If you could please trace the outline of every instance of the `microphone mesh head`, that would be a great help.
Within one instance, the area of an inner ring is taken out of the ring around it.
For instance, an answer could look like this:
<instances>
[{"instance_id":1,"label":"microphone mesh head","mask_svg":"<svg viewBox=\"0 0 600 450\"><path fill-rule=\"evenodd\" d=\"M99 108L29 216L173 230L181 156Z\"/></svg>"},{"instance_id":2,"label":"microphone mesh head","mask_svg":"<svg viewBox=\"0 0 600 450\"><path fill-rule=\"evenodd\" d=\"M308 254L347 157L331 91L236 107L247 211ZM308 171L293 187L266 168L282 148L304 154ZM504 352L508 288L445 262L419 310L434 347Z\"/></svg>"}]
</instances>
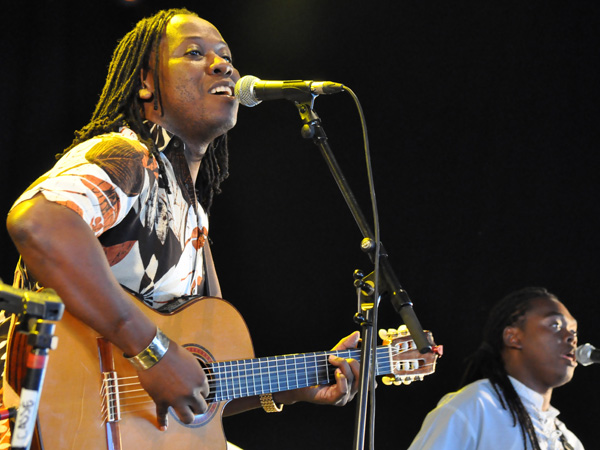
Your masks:
<instances>
[{"instance_id":1,"label":"microphone mesh head","mask_svg":"<svg viewBox=\"0 0 600 450\"><path fill-rule=\"evenodd\" d=\"M591 356L592 351L596 349L594 346L588 343L581 345L576 349L575 354L577 362L583 365L583 366L587 366L593 363Z\"/></svg>"},{"instance_id":2,"label":"microphone mesh head","mask_svg":"<svg viewBox=\"0 0 600 450\"><path fill-rule=\"evenodd\" d=\"M235 86L234 95L242 105L249 107L255 106L262 102L262 100L257 99L254 92L254 86L257 81L260 81L260 79L254 76L248 75L243 77L238 80Z\"/></svg>"}]
</instances>

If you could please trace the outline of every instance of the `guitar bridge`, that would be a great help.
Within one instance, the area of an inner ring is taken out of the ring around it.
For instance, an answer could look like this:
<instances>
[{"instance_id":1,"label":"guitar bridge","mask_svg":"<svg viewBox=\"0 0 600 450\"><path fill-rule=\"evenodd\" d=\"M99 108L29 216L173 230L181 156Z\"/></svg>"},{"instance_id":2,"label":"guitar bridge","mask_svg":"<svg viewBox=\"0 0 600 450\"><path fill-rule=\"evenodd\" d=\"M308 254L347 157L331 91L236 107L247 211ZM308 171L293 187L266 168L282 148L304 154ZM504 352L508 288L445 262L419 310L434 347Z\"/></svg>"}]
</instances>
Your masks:
<instances>
[{"instance_id":1,"label":"guitar bridge","mask_svg":"<svg viewBox=\"0 0 600 450\"><path fill-rule=\"evenodd\" d=\"M116 371L102 372L102 401L104 408L106 421L109 423L117 422L121 419L120 414L120 398Z\"/></svg>"}]
</instances>

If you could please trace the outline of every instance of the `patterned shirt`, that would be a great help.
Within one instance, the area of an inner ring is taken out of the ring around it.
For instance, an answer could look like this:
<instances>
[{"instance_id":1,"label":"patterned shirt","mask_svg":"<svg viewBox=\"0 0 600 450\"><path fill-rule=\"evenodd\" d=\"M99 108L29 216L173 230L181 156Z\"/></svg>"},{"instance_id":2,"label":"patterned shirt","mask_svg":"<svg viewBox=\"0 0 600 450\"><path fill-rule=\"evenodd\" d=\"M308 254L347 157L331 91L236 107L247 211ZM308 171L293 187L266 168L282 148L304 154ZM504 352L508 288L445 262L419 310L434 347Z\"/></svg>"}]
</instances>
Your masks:
<instances>
[{"instance_id":1,"label":"patterned shirt","mask_svg":"<svg viewBox=\"0 0 600 450\"><path fill-rule=\"evenodd\" d=\"M110 133L94 137L76 146L60 159L53 168L33 183L22 195L15 204L31 198L39 192L48 200L65 206L79 214L100 240L113 273L123 286L137 295L147 304L156 309L167 306L175 298L188 295L200 295L203 287L203 246L208 233L208 218L198 201L184 153L184 142L157 125L152 125L151 133L159 151L164 172L160 173L158 162L130 128L122 128L119 133Z\"/></svg>"}]
</instances>

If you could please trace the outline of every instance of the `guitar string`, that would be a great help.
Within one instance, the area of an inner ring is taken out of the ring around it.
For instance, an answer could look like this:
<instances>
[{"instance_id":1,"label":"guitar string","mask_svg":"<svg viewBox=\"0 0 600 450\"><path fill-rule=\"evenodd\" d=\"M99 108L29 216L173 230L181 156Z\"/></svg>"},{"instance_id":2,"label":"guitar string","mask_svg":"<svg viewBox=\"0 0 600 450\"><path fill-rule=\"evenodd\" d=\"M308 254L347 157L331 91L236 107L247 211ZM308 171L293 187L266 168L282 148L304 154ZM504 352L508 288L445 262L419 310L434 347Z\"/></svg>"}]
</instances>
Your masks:
<instances>
[{"instance_id":1,"label":"guitar string","mask_svg":"<svg viewBox=\"0 0 600 450\"><path fill-rule=\"evenodd\" d=\"M295 372L288 368L287 364L275 365L275 367L265 366L257 366L256 361L248 360L236 364L228 363L215 363L209 367L216 369L207 373L209 380L209 385L212 381L214 387L216 381L227 384L229 381L237 379L256 379L258 370L261 383L264 388L265 375L267 376L266 383L267 381L272 389L273 380L280 380L280 369L286 368L285 373ZM125 388L129 385L122 382L129 379L136 380L136 376L131 377L109 378L109 382L104 384L101 390L101 395L105 395L104 390L116 383L119 388ZM302 366L300 368L310 369L312 373L317 372L316 375L306 377L307 381L315 378L318 384L318 374L323 368L331 369L335 366L330 366L328 361L320 361L314 367ZM433 364L423 364L416 367L411 367L411 362L408 360L399 363L407 367L400 366L397 370L417 371L427 367ZM222 371L231 376L227 377L223 377ZM237 375L231 373L232 371L237 372ZM385 365L378 362L378 366ZM209 392L215 392L212 388ZM390 368L392 373L395 369ZM137 383L132 384L137 386ZM296 364L296 371L298 365ZM409 374L404 376L411 376ZM289 387L289 380L287 384Z\"/></svg>"},{"instance_id":2,"label":"guitar string","mask_svg":"<svg viewBox=\"0 0 600 450\"><path fill-rule=\"evenodd\" d=\"M155 405L152 399L141 386L138 382L137 384L141 388L129 391L118 391L118 394L121 401L119 403L119 411L121 415L129 415L140 411L147 410ZM107 408L103 406L102 411L103 422L108 421L108 417ZM239 398L234 393L232 397L220 400L220 401L227 400L234 398ZM131 396L131 392L141 392L141 395ZM140 401L133 402L134 399L144 399ZM240 390L240 394L239 397L245 397ZM422 367L428 366L433 364L428 364ZM115 407L111 406L112 410Z\"/></svg>"},{"instance_id":3,"label":"guitar string","mask_svg":"<svg viewBox=\"0 0 600 450\"><path fill-rule=\"evenodd\" d=\"M109 407L112 412L118 412L122 416L126 416L155 408L155 404L151 397L141 388L135 391L143 392L141 395L125 397L121 397L121 401L119 403L118 411L114 411L117 406L111 406ZM109 421L109 415L107 409L103 407L103 411L101 415L103 424ZM139 399L140 401L133 402L132 399ZM229 400L229 398L220 400L220 401ZM232 398L237 398L234 394ZM240 395L242 398L244 395Z\"/></svg>"},{"instance_id":4,"label":"guitar string","mask_svg":"<svg viewBox=\"0 0 600 450\"><path fill-rule=\"evenodd\" d=\"M108 409L114 410L115 406L107 406L107 403L112 404L115 402L107 398L118 395L121 414L129 414L143 410L148 409L148 407L132 409L130 408L142 405L152 406L155 403L142 387L139 381L133 383L128 381L139 379L135 376L128 377L119 377L109 380L117 383L117 391L112 390L115 386L103 386L101 391L104 392L102 414L105 423L108 419ZM252 374L237 376L221 377L217 374L210 373L206 375L209 379L209 397L216 392L217 382L220 383L242 379L255 378L256 374ZM254 394L249 394L248 384L246 384L246 395L242 395L243 387L238 388L239 396L236 394L235 389L231 392L232 396L229 398L220 399L219 401L267 392L263 389L260 391L254 390ZM277 373L267 373L269 377L268 382L262 383L264 377L261 376L261 384L263 388L266 386L272 387L272 381L274 377L278 383L279 378ZM435 363L429 363L419 366L420 369L435 365ZM330 366L328 362L317 367L321 368ZM131 402L136 399L147 399L142 401ZM136 389L120 389L124 387L132 387ZM290 387L288 384L288 389L292 389L298 386ZM140 395L130 395L136 393L143 393ZM127 379L127 383L120 382Z\"/></svg>"},{"instance_id":5,"label":"guitar string","mask_svg":"<svg viewBox=\"0 0 600 450\"><path fill-rule=\"evenodd\" d=\"M216 396L217 392L217 382L227 387L227 383L246 378L246 383L245 388L247 397L251 387L248 382L249 377L254 380L256 377L255 370L261 371L260 378L261 391L256 389L256 383L252 383L253 387L253 394L265 392L264 387L269 385L269 391L273 391L274 378L280 390L286 390L286 388L281 389L279 382L278 362L282 359L284 364L279 365L287 367L286 356L280 357L265 358L261 361L258 359L253 359L238 361L214 363L208 367L222 371L231 372L231 368L235 368L236 372L247 371L249 366L251 373L237 376L233 375L223 378L220 373L208 372L207 376L209 384L209 394L208 398ZM144 391L139 382L127 383L123 383L124 380L136 380L136 376L124 377L108 378L101 388L101 396L107 401L103 401L102 415L108 418L108 409L113 410L117 406L112 406L115 402L108 399L112 396L118 395L120 400L121 412L126 414L138 411L141 409L132 410L124 408L139 405L151 405L153 402L149 395ZM312 377L306 376L306 381L312 381L306 385L311 385L314 378L314 384L318 384L318 375L319 369L327 368L327 380L329 381L329 372L332 368L328 360L328 355L345 356L351 356L359 351L352 348L352 350L323 352L317 353L309 353L301 355L304 360L313 359L316 363L314 367L310 367L311 373L316 369L317 373L316 377ZM412 340L394 348L387 346L377 348L378 357L380 353L389 354L393 357L414 348ZM245 387L241 386L236 390L239 390L239 397L244 397L242 391ZM376 360L378 367L387 364L393 365L387 362L383 363L379 360ZM149 400L133 403L131 399L141 399L145 398ZM419 365L417 369L422 369L433 364L427 364ZM296 362L300 355L289 355ZM123 388L140 386L140 388L127 390ZM131 393L145 392L144 394L132 396ZM290 386L288 381L287 389L292 389L299 386ZM235 389L232 389L232 398L236 398ZM264 375L265 368L268 379L264 382ZM275 373L271 373L271 365L276 364L273 368ZM309 367L305 365L303 367L306 371ZM226 400L230 398L224 398L217 401ZM227 394L231 393L225 387ZM294 364L295 368L297 369L298 364ZM401 362L408 364L408 361ZM409 368L403 370L410 370L410 364ZM115 382L117 391L115 391Z\"/></svg>"},{"instance_id":6,"label":"guitar string","mask_svg":"<svg viewBox=\"0 0 600 450\"><path fill-rule=\"evenodd\" d=\"M262 363L256 359L227 362L223 362L211 364L208 368L216 369L208 372L207 377L217 379L226 383L229 379L234 379L237 377L223 378L219 372L224 371L230 373L232 369L237 370L238 373L243 372L248 372L250 369L250 374L245 373L237 378L246 378L250 377L255 378L256 376L255 372L258 371L263 381L265 369L268 377L268 382L272 384L271 369L275 372L275 375L279 375L279 370L285 367L286 372L290 372L290 370L284 356L283 364L278 364L278 360L267 361ZM315 354L307 358L312 359L318 356L322 356L316 361L312 361L315 365L310 367L305 365L300 364L301 368L310 369L313 373L315 368L317 372L317 381L319 370L325 368L330 369L330 364L328 360L322 357L333 353L330 352L319 355ZM401 366L395 370L415 370L424 368L432 364L426 364L420 365L416 368L410 366L411 362L416 360L400 361ZM106 381L113 381L121 382L121 387L125 387L128 385L122 384L122 380L133 379L138 379L134 376L132 377L110 378ZM377 360L378 368L387 364ZM293 367L298 370L298 365L294 361ZM390 352L384 347L385 353ZM390 367L391 374L394 370ZM275 367L271 367L273 362ZM402 367L402 365L407 366L409 367Z\"/></svg>"},{"instance_id":7,"label":"guitar string","mask_svg":"<svg viewBox=\"0 0 600 450\"><path fill-rule=\"evenodd\" d=\"M228 376L224 377L220 374L208 373L207 376L210 387L209 391L209 395L216 392L215 387L233 381L247 379L254 379L258 377L261 381L261 387L263 388L269 383L272 385L276 383L274 380L280 379L277 373L258 375L254 373L233 375L234 374L227 374ZM135 393L144 389L136 389L128 390L123 388L142 386L139 382L121 384L121 380L134 378L137 379L137 377L126 377L124 378L116 378L111 381L117 381L117 389L115 390L114 386L103 386L101 390L101 395L107 396L114 395L116 391L121 395ZM419 370L435 365L433 363L420 365L418 369ZM307 382L311 380L316 380L317 375L306 377ZM291 389L299 387L292 384L288 383L284 385ZM247 391L250 387L246 385L237 389L238 390L246 388ZM313 384L303 384L303 387L315 385ZM416 375L407 374L402 376L408 377Z\"/></svg>"}]
</instances>

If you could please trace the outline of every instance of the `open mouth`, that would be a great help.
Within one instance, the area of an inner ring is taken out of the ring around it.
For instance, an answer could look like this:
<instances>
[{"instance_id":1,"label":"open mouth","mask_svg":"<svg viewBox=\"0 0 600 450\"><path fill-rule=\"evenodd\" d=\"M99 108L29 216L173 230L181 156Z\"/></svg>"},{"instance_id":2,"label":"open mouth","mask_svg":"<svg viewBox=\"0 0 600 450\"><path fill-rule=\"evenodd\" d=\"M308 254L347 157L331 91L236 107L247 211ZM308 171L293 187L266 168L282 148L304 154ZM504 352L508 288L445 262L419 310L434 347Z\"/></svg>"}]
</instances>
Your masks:
<instances>
[{"instance_id":1,"label":"open mouth","mask_svg":"<svg viewBox=\"0 0 600 450\"><path fill-rule=\"evenodd\" d=\"M214 87L208 92L212 95L216 95L233 96L233 88L230 86L216 86L218 87Z\"/></svg>"},{"instance_id":2,"label":"open mouth","mask_svg":"<svg viewBox=\"0 0 600 450\"><path fill-rule=\"evenodd\" d=\"M573 350L569 352L562 355L563 358L568 360L574 364L578 363L576 361L575 351Z\"/></svg>"}]
</instances>

